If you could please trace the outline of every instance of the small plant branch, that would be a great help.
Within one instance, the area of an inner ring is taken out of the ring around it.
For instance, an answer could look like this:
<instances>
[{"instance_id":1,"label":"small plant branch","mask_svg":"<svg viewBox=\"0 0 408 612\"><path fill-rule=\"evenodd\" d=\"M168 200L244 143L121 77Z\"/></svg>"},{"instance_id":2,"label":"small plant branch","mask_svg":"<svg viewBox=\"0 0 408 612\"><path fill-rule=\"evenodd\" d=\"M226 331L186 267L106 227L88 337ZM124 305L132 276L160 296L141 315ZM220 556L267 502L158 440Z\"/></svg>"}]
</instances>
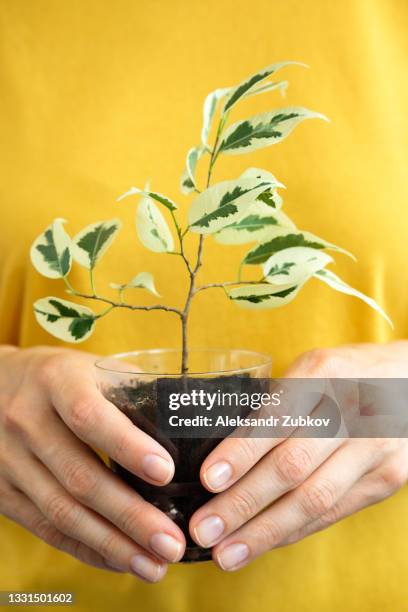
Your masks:
<instances>
[{"instance_id":1,"label":"small plant branch","mask_svg":"<svg viewBox=\"0 0 408 612\"><path fill-rule=\"evenodd\" d=\"M215 288L223 288L231 286L248 285L255 285L264 284L268 285L270 284L263 279L256 281L243 281L239 280L235 281L230 281L222 283L212 283L204 285L199 286L195 288L195 293L208 289Z\"/></svg>"},{"instance_id":2,"label":"small plant branch","mask_svg":"<svg viewBox=\"0 0 408 612\"><path fill-rule=\"evenodd\" d=\"M129 304L122 301L118 302L102 296L95 294L88 294L76 291L70 286L69 292L78 297L85 299L93 300L102 302L107 304L111 307L108 310L100 314L99 317L103 316L113 308L123 308L133 310L142 310L147 311L160 310L168 312L172 312L176 314L181 317L183 313L180 309L160 304L147 306L135 305Z\"/></svg>"}]
</instances>

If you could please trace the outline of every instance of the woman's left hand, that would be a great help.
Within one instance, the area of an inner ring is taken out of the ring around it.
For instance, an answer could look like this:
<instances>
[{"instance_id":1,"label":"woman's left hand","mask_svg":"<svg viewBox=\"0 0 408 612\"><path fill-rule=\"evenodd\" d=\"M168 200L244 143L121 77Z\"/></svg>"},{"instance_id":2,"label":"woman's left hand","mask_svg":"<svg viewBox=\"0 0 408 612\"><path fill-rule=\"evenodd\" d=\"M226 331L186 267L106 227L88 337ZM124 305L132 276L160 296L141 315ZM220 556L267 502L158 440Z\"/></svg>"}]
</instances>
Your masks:
<instances>
[{"instance_id":1,"label":"woman's left hand","mask_svg":"<svg viewBox=\"0 0 408 612\"><path fill-rule=\"evenodd\" d=\"M241 568L262 554L274 548L293 543L393 494L408 481L408 440L401 438L291 438L275 439L228 438L222 441L204 461L201 471L202 484L209 490L218 494L196 512L190 522L190 531L193 538L200 546L213 547L213 559L221 569L231 571ZM317 378L408 378L408 341L400 341L385 345L365 344L310 351L299 358L284 376L296 378L312 377Z\"/></svg>"}]
</instances>

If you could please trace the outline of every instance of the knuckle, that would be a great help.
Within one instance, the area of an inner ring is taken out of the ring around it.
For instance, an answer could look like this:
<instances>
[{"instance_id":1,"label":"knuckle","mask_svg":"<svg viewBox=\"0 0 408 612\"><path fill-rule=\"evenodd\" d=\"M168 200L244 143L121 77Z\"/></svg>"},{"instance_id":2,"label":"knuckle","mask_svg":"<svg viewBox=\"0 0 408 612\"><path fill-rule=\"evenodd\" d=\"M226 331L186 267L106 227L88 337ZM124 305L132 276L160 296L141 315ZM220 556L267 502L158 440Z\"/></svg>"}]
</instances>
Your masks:
<instances>
[{"instance_id":1,"label":"knuckle","mask_svg":"<svg viewBox=\"0 0 408 612\"><path fill-rule=\"evenodd\" d=\"M340 505L335 505L320 517L320 521L321 527L324 528L328 527L340 521L342 517L342 509Z\"/></svg>"},{"instance_id":2,"label":"knuckle","mask_svg":"<svg viewBox=\"0 0 408 612\"><path fill-rule=\"evenodd\" d=\"M302 490L301 505L304 513L308 518L313 519L318 518L327 513L334 506L335 500L335 494L334 485L329 481L326 480L306 487Z\"/></svg>"},{"instance_id":3,"label":"knuckle","mask_svg":"<svg viewBox=\"0 0 408 612\"><path fill-rule=\"evenodd\" d=\"M60 379L61 375L61 370L64 366L65 360L66 359L64 353L59 353L50 355L42 359L41 362L36 369L36 377L39 383L44 386L47 387L51 386L56 380Z\"/></svg>"},{"instance_id":4,"label":"knuckle","mask_svg":"<svg viewBox=\"0 0 408 612\"><path fill-rule=\"evenodd\" d=\"M112 530L108 534L103 537L99 545L99 552L105 559L113 558L116 556L118 540L118 536Z\"/></svg>"},{"instance_id":5,"label":"knuckle","mask_svg":"<svg viewBox=\"0 0 408 612\"><path fill-rule=\"evenodd\" d=\"M392 493L397 491L407 482L407 478L406 469L401 464L393 463L382 469L378 474L381 483L384 488L386 493Z\"/></svg>"},{"instance_id":6,"label":"knuckle","mask_svg":"<svg viewBox=\"0 0 408 612\"><path fill-rule=\"evenodd\" d=\"M269 547L275 546L284 539L284 535L281 527L274 521L269 518L262 521L257 527L258 538L262 543L266 542Z\"/></svg>"},{"instance_id":7,"label":"knuckle","mask_svg":"<svg viewBox=\"0 0 408 612\"><path fill-rule=\"evenodd\" d=\"M303 356L303 361L309 374L329 376L334 375L341 370L344 363L344 357L337 353L332 349L322 348L318 348L310 351Z\"/></svg>"},{"instance_id":8,"label":"knuckle","mask_svg":"<svg viewBox=\"0 0 408 612\"><path fill-rule=\"evenodd\" d=\"M85 436L88 434L96 420L97 406L95 400L84 397L84 398L73 403L70 409L69 420L70 425L75 433L76 433L80 436Z\"/></svg>"},{"instance_id":9,"label":"knuckle","mask_svg":"<svg viewBox=\"0 0 408 612\"><path fill-rule=\"evenodd\" d=\"M258 460L258 455L256 447L254 440L243 438L240 442L240 452L243 456L245 463L251 465L255 464Z\"/></svg>"},{"instance_id":10,"label":"knuckle","mask_svg":"<svg viewBox=\"0 0 408 612\"><path fill-rule=\"evenodd\" d=\"M78 458L70 458L65 463L62 469L64 484L68 491L76 498L85 501L89 500L94 494L98 484L98 479L91 467Z\"/></svg>"},{"instance_id":11,"label":"knuckle","mask_svg":"<svg viewBox=\"0 0 408 612\"><path fill-rule=\"evenodd\" d=\"M57 548L60 541L63 536L62 536L61 532L57 531L54 525L44 516L40 515L32 524L32 529L33 533L46 542L51 545Z\"/></svg>"},{"instance_id":12,"label":"knuckle","mask_svg":"<svg viewBox=\"0 0 408 612\"><path fill-rule=\"evenodd\" d=\"M276 449L275 458L275 470L282 483L286 486L293 487L303 482L311 470L312 464L311 451L304 445L297 443L293 445ZM275 455L272 452L272 457Z\"/></svg>"},{"instance_id":13,"label":"knuckle","mask_svg":"<svg viewBox=\"0 0 408 612\"><path fill-rule=\"evenodd\" d=\"M117 524L122 531L128 534L134 534L141 530L143 523L147 526L148 522L148 516L146 512L147 508L145 502L141 501L138 503L134 503L130 506L127 507L119 513L117 520Z\"/></svg>"},{"instance_id":14,"label":"knuckle","mask_svg":"<svg viewBox=\"0 0 408 612\"><path fill-rule=\"evenodd\" d=\"M8 405L4 409L2 415L2 419L3 423L4 431L11 434L22 433L24 430L24 420L22 416L24 405L22 401L18 398L10 401Z\"/></svg>"},{"instance_id":15,"label":"knuckle","mask_svg":"<svg viewBox=\"0 0 408 612\"><path fill-rule=\"evenodd\" d=\"M45 510L45 514L56 528L64 532L68 531L73 532L78 521L78 509L75 504L62 494L58 494L52 496L47 502Z\"/></svg>"},{"instance_id":16,"label":"knuckle","mask_svg":"<svg viewBox=\"0 0 408 612\"><path fill-rule=\"evenodd\" d=\"M232 493L231 491L231 496L230 501L233 512L246 522L249 519L257 514L260 509L259 504L255 496L250 490L241 487Z\"/></svg>"}]
</instances>

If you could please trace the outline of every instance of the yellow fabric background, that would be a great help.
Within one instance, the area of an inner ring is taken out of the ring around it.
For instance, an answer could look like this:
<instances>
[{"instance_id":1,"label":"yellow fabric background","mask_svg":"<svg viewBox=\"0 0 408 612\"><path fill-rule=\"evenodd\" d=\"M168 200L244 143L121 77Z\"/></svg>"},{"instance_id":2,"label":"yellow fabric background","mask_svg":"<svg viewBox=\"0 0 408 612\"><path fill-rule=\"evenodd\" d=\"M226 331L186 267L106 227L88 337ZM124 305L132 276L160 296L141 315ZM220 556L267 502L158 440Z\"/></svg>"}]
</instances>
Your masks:
<instances>
[{"instance_id":1,"label":"yellow fabric background","mask_svg":"<svg viewBox=\"0 0 408 612\"><path fill-rule=\"evenodd\" d=\"M233 118L287 104L300 104L327 114L333 123L307 121L285 142L252 155L226 158L218 162L214 179L233 178L250 164L269 169L288 186L285 197L286 209L298 225L348 248L358 256L358 265L339 256L336 270L353 284L378 300L395 321L395 332L363 304L312 281L288 308L254 315L236 308L215 291L200 294L191 314L191 343L197 345L251 348L272 354L277 375L301 352L314 347L361 341L385 341L408 336L406 257L408 214L406 206L407 102L406 66L408 4L403 0L209 0L135 1L127 0L0 0L0 122L1 144L0 341L25 345L58 343L37 327L32 314L32 300L51 293L64 296L62 284L41 278L28 264L27 253L32 240L56 215L68 219L67 231L74 233L87 223L120 215L126 227L100 267L98 287L111 280L124 281L140 270L151 270L167 303L179 303L186 290L180 263L169 257L144 251L134 238L134 202L115 204L115 198L132 185L142 186L149 177L154 188L182 202L177 188L187 149L198 142L201 125L201 103L208 92L217 87L232 85L255 70L274 61L293 59L309 63L311 70L293 67L280 74L291 82L285 102L276 94L253 98L235 110ZM219 610L384 611L408 611L407 487L397 496L297 545L272 552L236 574L223 574L211 564L171 567L167 579L158 586L145 586L132 577L112 575L85 567L40 542L7 520L0 523L1 559L1 589L75 590L78 610L140 609L157 612L214 612ZM161 313L115 313L99 324L94 336L79 348L102 353L179 344L179 334L175 318ZM209 282L231 278L242 250L206 245L204 278ZM86 289L86 274L75 268L72 283Z\"/></svg>"}]
</instances>

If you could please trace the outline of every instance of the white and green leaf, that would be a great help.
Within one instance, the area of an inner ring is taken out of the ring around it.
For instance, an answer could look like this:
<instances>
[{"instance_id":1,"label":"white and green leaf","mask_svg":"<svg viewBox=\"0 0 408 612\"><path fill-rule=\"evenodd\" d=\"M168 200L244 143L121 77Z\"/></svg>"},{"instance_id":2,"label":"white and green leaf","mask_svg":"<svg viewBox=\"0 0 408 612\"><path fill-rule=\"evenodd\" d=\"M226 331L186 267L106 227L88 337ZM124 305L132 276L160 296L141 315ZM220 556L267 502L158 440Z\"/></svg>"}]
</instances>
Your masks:
<instances>
[{"instance_id":1,"label":"white and green leaf","mask_svg":"<svg viewBox=\"0 0 408 612\"><path fill-rule=\"evenodd\" d=\"M116 201L121 201L127 197L135 195L141 196L148 197L154 200L167 208L168 210L173 211L177 209L177 205L174 201L160 193L147 190L142 190L135 187L131 187L131 189L120 196Z\"/></svg>"},{"instance_id":2,"label":"white and green leaf","mask_svg":"<svg viewBox=\"0 0 408 612\"><path fill-rule=\"evenodd\" d=\"M250 206L262 192L276 185L269 180L265 180L256 178L240 178L236 180L221 182L207 189L198 195L192 202L189 213L189 220L190 230L202 234L209 234L214 233L233 223L237 222L241 217L245 215Z\"/></svg>"},{"instance_id":3,"label":"white and green leaf","mask_svg":"<svg viewBox=\"0 0 408 612\"><path fill-rule=\"evenodd\" d=\"M265 83L265 84L261 83L260 85L255 87L247 92L248 93L244 95L244 99L245 98L272 91L277 90L279 91L282 97L284 97L289 84L287 80L282 81Z\"/></svg>"},{"instance_id":4,"label":"white and green leaf","mask_svg":"<svg viewBox=\"0 0 408 612\"><path fill-rule=\"evenodd\" d=\"M263 272L265 280L270 283L275 285L294 284L301 282L308 278L313 274L333 262L333 258L325 252L306 247L291 247L278 252L271 256L263 265Z\"/></svg>"},{"instance_id":5,"label":"white and green leaf","mask_svg":"<svg viewBox=\"0 0 408 612\"><path fill-rule=\"evenodd\" d=\"M324 269L316 272L314 276L325 283L332 288L347 295L354 296L360 299L380 314L389 324L393 329L393 324L390 318L374 299L353 288L329 270Z\"/></svg>"},{"instance_id":6,"label":"white and green leaf","mask_svg":"<svg viewBox=\"0 0 408 612\"><path fill-rule=\"evenodd\" d=\"M219 100L221 99L231 91L231 88L221 88L223 89L218 89L208 94L204 102L203 111L203 124L201 134L201 138L202 144L205 149L210 150L208 140L211 130L213 120Z\"/></svg>"},{"instance_id":7,"label":"white and green leaf","mask_svg":"<svg viewBox=\"0 0 408 612\"><path fill-rule=\"evenodd\" d=\"M278 143L287 137L297 125L307 119L320 119L328 121L326 117L320 113L315 112L302 107L290 107L255 115L248 119L239 121L231 125L224 134L217 150L218 153L235 154L247 153L265 147Z\"/></svg>"},{"instance_id":8,"label":"white and green leaf","mask_svg":"<svg viewBox=\"0 0 408 612\"><path fill-rule=\"evenodd\" d=\"M72 265L71 240L62 225L67 221L57 217L33 243L30 252L31 260L33 265L39 273L46 277L54 279L66 277L69 273Z\"/></svg>"},{"instance_id":9,"label":"white and green leaf","mask_svg":"<svg viewBox=\"0 0 408 612\"><path fill-rule=\"evenodd\" d=\"M287 285L276 287L266 284L256 284L244 285L227 291L229 298L241 307L248 309L256 309L256 310L281 307L292 301L296 296L303 284L295 285Z\"/></svg>"},{"instance_id":10,"label":"white and green leaf","mask_svg":"<svg viewBox=\"0 0 408 612\"><path fill-rule=\"evenodd\" d=\"M72 254L75 261L86 268L92 270L100 259L111 245L122 225L120 219L113 219L111 220L97 222L89 225L80 231L72 240Z\"/></svg>"},{"instance_id":11,"label":"white and green leaf","mask_svg":"<svg viewBox=\"0 0 408 612\"><path fill-rule=\"evenodd\" d=\"M142 272L137 275L129 282L124 284L110 283L110 286L114 289L121 291L131 288L142 288L147 290L156 296L161 297L155 286L154 279L152 274L148 272Z\"/></svg>"},{"instance_id":12,"label":"white and green leaf","mask_svg":"<svg viewBox=\"0 0 408 612\"><path fill-rule=\"evenodd\" d=\"M294 223L280 210L274 210L268 205L257 199L249 208L246 215L233 224L229 225L213 236L218 243L233 245L244 244L252 242L261 242L270 234L271 228L286 228L286 231L292 230L296 230Z\"/></svg>"},{"instance_id":13,"label":"white and green leaf","mask_svg":"<svg viewBox=\"0 0 408 612\"><path fill-rule=\"evenodd\" d=\"M257 245L248 252L242 263L248 265L256 265L265 263L272 255L282 250L294 247L306 247L316 249L327 249L341 252L355 259L353 255L347 251L314 235L309 232L290 232L285 228L271 228L271 234L268 239Z\"/></svg>"},{"instance_id":14,"label":"white and green leaf","mask_svg":"<svg viewBox=\"0 0 408 612\"><path fill-rule=\"evenodd\" d=\"M205 148L202 146L198 146L190 149L187 154L186 161L186 166L181 178L181 191L185 196L194 191L197 191L197 187L195 175L197 163L205 151Z\"/></svg>"},{"instance_id":15,"label":"white and green leaf","mask_svg":"<svg viewBox=\"0 0 408 612\"><path fill-rule=\"evenodd\" d=\"M92 333L96 319L98 318L91 309L57 297L48 297L37 300L34 304L34 311L37 321L48 333L61 340L73 343L78 343L87 339Z\"/></svg>"},{"instance_id":16,"label":"white and green leaf","mask_svg":"<svg viewBox=\"0 0 408 612\"><path fill-rule=\"evenodd\" d=\"M138 236L143 245L150 250L156 252L170 252L174 250L174 242L172 234L164 217L156 204L149 197L144 197L139 204L136 213L136 228Z\"/></svg>"},{"instance_id":17,"label":"white and green leaf","mask_svg":"<svg viewBox=\"0 0 408 612\"><path fill-rule=\"evenodd\" d=\"M280 69L289 65L299 65L304 67L308 67L306 65L298 62L290 61L285 61L270 65L251 75L231 90L225 103L223 111L225 113L229 111L240 99L247 95L259 86L260 83Z\"/></svg>"}]
</instances>

